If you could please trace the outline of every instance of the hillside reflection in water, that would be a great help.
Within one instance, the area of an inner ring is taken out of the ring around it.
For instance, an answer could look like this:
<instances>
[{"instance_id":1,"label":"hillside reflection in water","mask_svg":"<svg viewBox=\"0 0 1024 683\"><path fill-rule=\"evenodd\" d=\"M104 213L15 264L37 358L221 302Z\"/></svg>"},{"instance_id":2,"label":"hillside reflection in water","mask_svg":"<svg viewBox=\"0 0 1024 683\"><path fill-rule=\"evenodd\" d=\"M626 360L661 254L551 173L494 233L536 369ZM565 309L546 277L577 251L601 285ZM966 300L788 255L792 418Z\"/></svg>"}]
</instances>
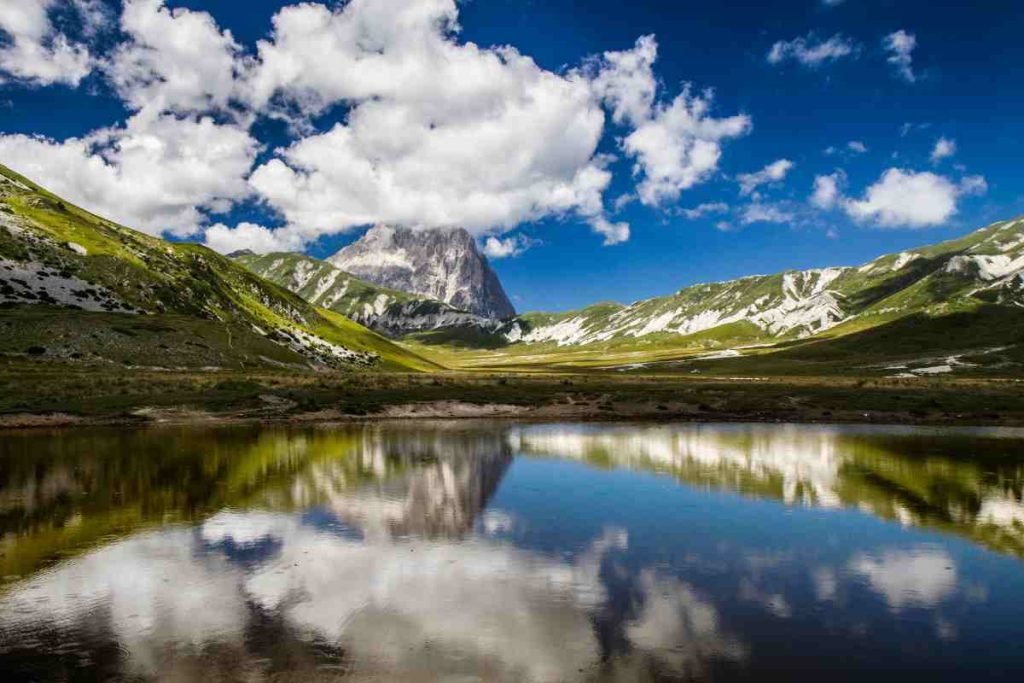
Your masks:
<instances>
[{"instance_id":1,"label":"hillside reflection in water","mask_svg":"<svg viewBox=\"0 0 1024 683\"><path fill-rule=\"evenodd\" d=\"M1018 617L1024 598L1023 434L1013 432L756 425L525 425L434 423L311 429L174 429L10 435L0 441L0 565L0 666L13 680L67 678L222 679L339 678L531 680L743 679L782 674L791 679L893 677L928 671L936 678L1024 673L1024 627Z\"/></svg>"}]
</instances>

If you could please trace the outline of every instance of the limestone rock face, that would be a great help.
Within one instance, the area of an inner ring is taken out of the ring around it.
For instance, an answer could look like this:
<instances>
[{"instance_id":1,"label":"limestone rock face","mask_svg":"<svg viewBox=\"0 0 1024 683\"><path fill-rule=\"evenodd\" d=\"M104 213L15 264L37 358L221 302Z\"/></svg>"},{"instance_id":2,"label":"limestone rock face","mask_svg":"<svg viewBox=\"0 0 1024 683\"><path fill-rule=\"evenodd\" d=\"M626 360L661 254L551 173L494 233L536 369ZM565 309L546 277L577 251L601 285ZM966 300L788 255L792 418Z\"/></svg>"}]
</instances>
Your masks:
<instances>
[{"instance_id":1,"label":"limestone rock face","mask_svg":"<svg viewBox=\"0 0 1024 683\"><path fill-rule=\"evenodd\" d=\"M440 229L418 230L380 225L371 229L358 241L346 247L328 259L335 266L363 280L385 287L438 300L459 309L492 319L505 319L514 317L516 313L497 276L479 250L473 237L464 229Z\"/></svg>"}]
</instances>

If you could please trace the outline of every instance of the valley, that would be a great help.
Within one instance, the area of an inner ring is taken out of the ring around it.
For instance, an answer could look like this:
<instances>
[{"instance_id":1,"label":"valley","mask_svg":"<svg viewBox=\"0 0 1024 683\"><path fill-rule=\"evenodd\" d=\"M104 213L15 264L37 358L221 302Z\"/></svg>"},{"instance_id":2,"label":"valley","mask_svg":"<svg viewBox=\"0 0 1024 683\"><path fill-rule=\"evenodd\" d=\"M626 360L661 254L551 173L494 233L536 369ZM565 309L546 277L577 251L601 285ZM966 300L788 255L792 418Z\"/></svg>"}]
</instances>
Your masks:
<instances>
[{"instance_id":1,"label":"valley","mask_svg":"<svg viewBox=\"0 0 1024 683\"><path fill-rule=\"evenodd\" d=\"M0 425L10 427L104 422L189 421L293 421L425 417L507 417L549 420L654 419L674 420L1024 424L1024 403L1019 390L1024 361L1024 219L996 223L952 242L886 256L860 266L793 272L687 287L674 294L624 305L600 304L569 313L514 313L487 261L463 235L424 235L378 230L346 252L362 264L359 278L336 264L299 254L238 252L226 257L198 245L156 239L85 212L0 166ZM413 284L427 294L395 289L384 283ZM439 261L432 254L462 255L455 262Z\"/></svg>"}]
</instances>

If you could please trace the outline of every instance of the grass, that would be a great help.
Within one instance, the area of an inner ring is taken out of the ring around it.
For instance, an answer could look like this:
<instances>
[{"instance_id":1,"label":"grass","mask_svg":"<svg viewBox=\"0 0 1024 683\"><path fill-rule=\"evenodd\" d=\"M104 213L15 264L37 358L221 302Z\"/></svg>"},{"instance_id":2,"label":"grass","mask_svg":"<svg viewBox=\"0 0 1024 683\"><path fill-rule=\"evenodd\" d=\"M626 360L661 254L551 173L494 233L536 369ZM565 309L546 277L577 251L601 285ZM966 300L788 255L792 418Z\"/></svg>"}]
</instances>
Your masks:
<instances>
[{"instance_id":1,"label":"grass","mask_svg":"<svg viewBox=\"0 0 1024 683\"><path fill-rule=\"evenodd\" d=\"M261 357L272 363L296 363L296 352L272 341L293 337L299 332L364 355L360 358L339 359L323 344L291 345L300 348L307 365L371 364L381 370L420 371L437 369L437 365L341 316L308 303L299 296L261 278L236 263L200 245L167 242L104 220L64 201L0 165L0 175L23 186L0 182L0 204L14 229L0 228L0 258L34 262L58 273L104 287L132 308L167 318L161 324L186 336L191 329L204 330L199 336L215 343L211 364L245 368ZM108 361L141 365L179 363L192 367L202 355L165 348L183 343L174 335L163 345L143 333L136 344L115 345L113 354L98 353L90 335L106 336L98 327L119 325L121 321L52 307L39 315L9 309L0 313L8 328L25 327L3 350L11 353L22 350L24 338L33 333L56 333L68 355L96 355ZM85 256L70 250L68 242L85 247ZM46 315L68 319L64 322L39 320ZM210 325L224 326L220 341ZM89 329L89 336L77 335L79 327ZM266 336L266 344L253 339L257 336ZM243 347L238 353L232 346L237 343ZM42 341L31 346L50 346Z\"/></svg>"},{"instance_id":2,"label":"grass","mask_svg":"<svg viewBox=\"0 0 1024 683\"><path fill-rule=\"evenodd\" d=\"M473 373L403 374L399 373L321 373L269 370L164 372L113 366L101 369L28 358L0 359L0 415L66 413L92 419L127 419L142 408L196 410L223 417L286 420L328 410L336 416L363 416L394 405L443 401L521 406L541 418L576 419L624 417L700 420L848 421L1024 424L1024 394L1016 381L980 379L879 379L783 377L744 381L684 376L634 376L615 373L504 375Z\"/></svg>"}]
</instances>

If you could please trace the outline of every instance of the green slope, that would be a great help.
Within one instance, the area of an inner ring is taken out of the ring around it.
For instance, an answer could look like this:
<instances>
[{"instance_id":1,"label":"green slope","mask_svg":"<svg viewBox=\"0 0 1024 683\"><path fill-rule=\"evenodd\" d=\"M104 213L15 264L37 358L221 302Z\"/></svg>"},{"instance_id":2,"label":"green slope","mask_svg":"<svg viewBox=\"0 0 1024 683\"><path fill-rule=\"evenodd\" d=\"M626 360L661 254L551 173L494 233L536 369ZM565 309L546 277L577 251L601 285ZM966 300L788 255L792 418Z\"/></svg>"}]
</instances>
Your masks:
<instances>
[{"instance_id":1,"label":"green slope","mask_svg":"<svg viewBox=\"0 0 1024 683\"><path fill-rule=\"evenodd\" d=\"M859 267L832 268L745 277L736 280L690 286L671 295L639 301L627 306L608 302L561 314L530 313L519 317L509 330L480 339L417 335L412 346L426 353L434 352L449 364L469 368L595 368L615 366L648 365L725 354L756 358L756 362L731 359L683 363L674 369L751 373L797 371L797 361L832 372L865 365L865 359L932 360L927 356L946 353L990 356L981 366L1015 375L1022 371L1016 360L1024 342L1017 325L1024 302L1024 218L999 222L959 239L881 257ZM811 353L809 342L825 342L814 346L814 358L828 350L825 364L795 354ZM854 334L845 342L829 341ZM1011 351L991 352L1007 345ZM955 368L966 372L967 364Z\"/></svg>"},{"instance_id":2,"label":"green slope","mask_svg":"<svg viewBox=\"0 0 1024 683\"><path fill-rule=\"evenodd\" d=\"M106 221L64 201L7 168L0 165L0 317L7 332L0 341L0 352L88 362L115 362L130 365L172 367L286 367L304 368L426 370L437 366L349 320L316 307L203 246L167 242Z\"/></svg>"}]
</instances>

